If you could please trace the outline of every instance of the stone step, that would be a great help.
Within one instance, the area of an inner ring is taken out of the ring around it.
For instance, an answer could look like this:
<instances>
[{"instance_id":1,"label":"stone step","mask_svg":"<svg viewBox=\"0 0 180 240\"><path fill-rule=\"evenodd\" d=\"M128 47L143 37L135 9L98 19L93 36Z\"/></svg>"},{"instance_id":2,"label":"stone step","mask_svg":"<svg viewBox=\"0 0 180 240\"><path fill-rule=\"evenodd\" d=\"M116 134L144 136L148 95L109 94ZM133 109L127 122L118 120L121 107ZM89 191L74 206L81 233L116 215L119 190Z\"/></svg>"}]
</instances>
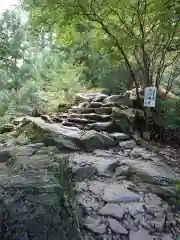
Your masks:
<instances>
[{"instance_id":1,"label":"stone step","mask_svg":"<svg viewBox=\"0 0 180 240\"><path fill-rule=\"evenodd\" d=\"M81 114L94 113L94 111L95 113L94 108L82 108L84 107L80 108L76 107L78 108L73 109L74 113Z\"/></svg>"},{"instance_id":2,"label":"stone step","mask_svg":"<svg viewBox=\"0 0 180 240\"><path fill-rule=\"evenodd\" d=\"M72 117L67 117L68 122L79 124L83 124L84 125L92 123L95 123L97 121L84 118Z\"/></svg>"},{"instance_id":3,"label":"stone step","mask_svg":"<svg viewBox=\"0 0 180 240\"><path fill-rule=\"evenodd\" d=\"M72 113L74 114L69 114L68 118L73 118L86 119L96 121L104 122L108 121L112 119L111 116L106 114L102 115L93 113L85 114L80 114Z\"/></svg>"},{"instance_id":4,"label":"stone step","mask_svg":"<svg viewBox=\"0 0 180 240\"><path fill-rule=\"evenodd\" d=\"M90 113L102 114L106 114L110 115L112 112L112 107L108 107L92 108L82 108L84 107L80 108L79 107L71 109L70 108L69 113L85 114Z\"/></svg>"},{"instance_id":5,"label":"stone step","mask_svg":"<svg viewBox=\"0 0 180 240\"><path fill-rule=\"evenodd\" d=\"M92 130L99 131L105 131L110 133L118 131L120 131L120 127L113 121L109 121L105 122L98 122L90 124L89 123L86 127L86 129L90 130L94 129Z\"/></svg>"},{"instance_id":6,"label":"stone step","mask_svg":"<svg viewBox=\"0 0 180 240\"><path fill-rule=\"evenodd\" d=\"M92 102L88 104L88 108L99 108L104 106L103 103L99 102Z\"/></svg>"},{"instance_id":7,"label":"stone step","mask_svg":"<svg viewBox=\"0 0 180 240\"><path fill-rule=\"evenodd\" d=\"M105 114L110 115L112 112L112 107L103 107L99 108L95 108L94 111L96 114Z\"/></svg>"}]
</instances>

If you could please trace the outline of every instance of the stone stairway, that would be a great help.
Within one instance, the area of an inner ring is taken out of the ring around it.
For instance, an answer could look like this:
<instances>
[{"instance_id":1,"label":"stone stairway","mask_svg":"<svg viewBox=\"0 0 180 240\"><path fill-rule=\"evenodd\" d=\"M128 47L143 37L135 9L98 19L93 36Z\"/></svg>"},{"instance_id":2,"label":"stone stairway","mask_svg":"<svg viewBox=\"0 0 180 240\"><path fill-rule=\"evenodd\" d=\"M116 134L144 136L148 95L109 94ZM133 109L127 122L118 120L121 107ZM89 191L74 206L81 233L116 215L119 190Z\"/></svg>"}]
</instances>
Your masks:
<instances>
[{"instance_id":1,"label":"stone stairway","mask_svg":"<svg viewBox=\"0 0 180 240\"><path fill-rule=\"evenodd\" d=\"M73 126L77 127L82 130L86 130L105 131L110 133L115 132L120 132L124 131L122 124L123 124L123 120L127 122L135 118L135 110L124 105L125 103L122 95L116 95L108 96L104 94L98 94L87 98L86 102L81 103L77 106L72 107L66 114L62 113L53 117L55 122L58 122L65 126ZM131 125L134 122L132 121Z\"/></svg>"},{"instance_id":2,"label":"stone stairway","mask_svg":"<svg viewBox=\"0 0 180 240\"><path fill-rule=\"evenodd\" d=\"M0 190L4 199L8 198L7 204L11 204L13 211L7 219L7 226L10 227L9 222L11 218L15 229L27 234L25 239L49 239L58 240L61 224L60 214L62 210L57 198L59 192L57 191L61 186L52 182L54 171L65 159L68 163L66 170L71 173L74 192L74 197L77 207L77 218L81 220L81 229L84 240L176 240L180 233L180 216L177 212L173 213L174 209L170 200L176 196L176 185L180 180L180 172L174 165L169 165L169 160L165 162L165 157L172 158L171 154L167 155L165 151L159 155L155 153L137 145L135 140L131 138L131 130L135 116L135 111L127 106L120 95L108 96L101 94L95 94L84 97L85 101L76 107L72 107L67 113L59 113L53 117L41 116L41 118L27 117L16 126L16 141L22 142L24 136L36 143L23 146L17 146L12 143L0 146L0 160L4 159L4 152L9 152L5 156L10 169L0 169ZM33 229L29 228L31 221L29 214L33 220ZM49 225L49 219L53 219L53 229ZM17 220L19 213L26 217ZM36 189L32 192L27 190L32 186ZM45 234L48 228L51 238ZM43 225L45 227L39 232L38 228ZM66 239L77 240L74 236ZM51 207L47 204L52 200ZM38 217L39 224L35 224ZM33 214L30 212L33 205ZM130 134L125 134L125 129ZM51 208L56 209L53 213Z\"/></svg>"}]
</instances>

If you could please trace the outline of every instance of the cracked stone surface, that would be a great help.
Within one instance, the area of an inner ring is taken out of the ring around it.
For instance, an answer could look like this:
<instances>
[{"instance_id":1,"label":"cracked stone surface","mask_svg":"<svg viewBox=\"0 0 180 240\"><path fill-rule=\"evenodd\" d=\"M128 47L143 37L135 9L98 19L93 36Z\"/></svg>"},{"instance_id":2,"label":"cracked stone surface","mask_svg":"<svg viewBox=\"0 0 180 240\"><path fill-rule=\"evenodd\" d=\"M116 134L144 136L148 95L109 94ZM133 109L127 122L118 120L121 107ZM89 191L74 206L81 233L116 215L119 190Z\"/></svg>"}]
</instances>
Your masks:
<instances>
[{"instance_id":1,"label":"cracked stone surface","mask_svg":"<svg viewBox=\"0 0 180 240\"><path fill-rule=\"evenodd\" d=\"M113 217L117 219L120 219L120 221L123 217L125 213L120 205L111 203L106 204L103 208L100 209L99 213L100 215Z\"/></svg>"},{"instance_id":2,"label":"cracked stone surface","mask_svg":"<svg viewBox=\"0 0 180 240\"><path fill-rule=\"evenodd\" d=\"M127 189L123 186L119 184L113 183L115 184L111 184L106 187L105 187L104 191L103 200L106 202L116 203L127 202L135 202L140 200L140 195L137 194Z\"/></svg>"},{"instance_id":3,"label":"cracked stone surface","mask_svg":"<svg viewBox=\"0 0 180 240\"><path fill-rule=\"evenodd\" d=\"M10 217L6 219L7 227L17 229L26 236L32 236L32 239L41 240L46 239L45 233L47 229L50 231L53 240L59 240L61 228L61 219L59 214L62 210L59 201L59 193L62 190L58 182L53 182L54 178L53 171L59 169L60 164L67 161L66 171L74 189L73 193L75 204L77 207L77 217L81 216L82 230L85 240L176 240L180 232L180 221L172 208L170 200L176 192L176 183L180 181L180 173L178 169L169 165L164 160L163 155L160 156L155 153L136 145L136 142L130 136L120 132L97 132L93 130L82 132L75 126L70 128L56 124L47 124L39 119L29 118L42 129L49 129L50 132L59 134L59 137L55 136L55 141L57 148L54 146L47 147L42 143L31 144L22 146L14 146L11 141L5 146L0 144L0 195L3 200L12 207ZM95 102L89 102L92 96L87 98L87 103L78 107L74 116L85 117L92 119L97 118L102 120L110 118L110 115L102 116L107 111L109 115L113 106L112 97L108 97L99 95ZM48 229L50 220L53 220L54 229ZM107 121L99 124L104 130ZM5 207L0 203L0 215ZM48 209L50 202L53 209ZM64 147L69 150L64 152ZM68 239L74 240L72 236ZM31 206L34 212L32 215ZM100 101L104 99L104 104ZM114 96L115 99L120 97ZM82 109L86 106L86 110Z\"/></svg>"}]
</instances>

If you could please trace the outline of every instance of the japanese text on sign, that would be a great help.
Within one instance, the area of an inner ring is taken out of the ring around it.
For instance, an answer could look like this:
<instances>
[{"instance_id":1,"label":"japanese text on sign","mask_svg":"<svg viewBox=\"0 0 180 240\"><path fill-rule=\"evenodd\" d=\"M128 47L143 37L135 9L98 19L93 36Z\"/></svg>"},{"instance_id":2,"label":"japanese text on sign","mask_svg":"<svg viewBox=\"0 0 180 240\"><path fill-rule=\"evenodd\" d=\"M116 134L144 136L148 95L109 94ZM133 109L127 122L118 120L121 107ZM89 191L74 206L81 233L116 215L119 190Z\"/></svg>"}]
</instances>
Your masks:
<instances>
[{"instance_id":1,"label":"japanese text on sign","mask_svg":"<svg viewBox=\"0 0 180 240\"><path fill-rule=\"evenodd\" d=\"M144 99L144 106L147 107L155 107L156 101L156 87L147 87L145 88Z\"/></svg>"}]
</instances>

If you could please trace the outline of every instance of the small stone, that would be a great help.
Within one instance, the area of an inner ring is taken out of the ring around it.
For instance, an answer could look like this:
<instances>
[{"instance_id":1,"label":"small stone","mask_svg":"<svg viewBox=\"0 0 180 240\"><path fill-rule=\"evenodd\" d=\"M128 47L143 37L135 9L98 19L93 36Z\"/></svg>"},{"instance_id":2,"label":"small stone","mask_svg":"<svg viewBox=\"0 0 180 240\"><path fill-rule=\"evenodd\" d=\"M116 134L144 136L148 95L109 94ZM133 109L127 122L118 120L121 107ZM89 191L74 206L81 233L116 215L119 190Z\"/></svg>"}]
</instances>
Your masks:
<instances>
[{"instance_id":1,"label":"small stone","mask_svg":"<svg viewBox=\"0 0 180 240\"><path fill-rule=\"evenodd\" d=\"M114 232L120 234L124 234L124 235L128 234L128 232L126 228L123 228L125 227L121 225L117 220L110 218L108 218L108 224L110 229Z\"/></svg>"},{"instance_id":2,"label":"small stone","mask_svg":"<svg viewBox=\"0 0 180 240\"><path fill-rule=\"evenodd\" d=\"M127 189L121 185L116 183L112 184L111 184L106 187L105 186L103 199L105 202L112 203L118 203L125 202L123 203L130 202L135 202L140 200L140 195L137 194Z\"/></svg>"},{"instance_id":3,"label":"small stone","mask_svg":"<svg viewBox=\"0 0 180 240\"><path fill-rule=\"evenodd\" d=\"M106 225L103 223L101 223L101 218L97 216L93 217L90 216L86 217L86 218L84 222L84 226L88 229L95 233L102 234L106 233Z\"/></svg>"},{"instance_id":4,"label":"small stone","mask_svg":"<svg viewBox=\"0 0 180 240\"><path fill-rule=\"evenodd\" d=\"M176 220L174 218L173 214L169 209L166 215L166 218L168 222L172 224L174 227L176 224Z\"/></svg>"},{"instance_id":5,"label":"small stone","mask_svg":"<svg viewBox=\"0 0 180 240\"><path fill-rule=\"evenodd\" d=\"M9 149L10 150L6 149L1 149L0 152L0 163L5 163L11 156L11 150Z\"/></svg>"},{"instance_id":6,"label":"small stone","mask_svg":"<svg viewBox=\"0 0 180 240\"><path fill-rule=\"evenodd\" d=\"M102 195L104 188L108 185L106 183L99 181L92 181L91 183L90 181L89 189L91 192L97 196L101 196L101 193Z\"/></svg>"},{"instance_id":7,"label":"small stone","mask_svg":"<svg viewBox=\"0 0 180 240\"><path fill-rule=\"evenodd\" d=\"M152 226L153 225L149 225L151 224L147 221L145 221L147 220L143 217L140 223L143 228L149 231L151 230ZM154 228L154 225L153 226Z\"/></svg>"},{"instance_id":8,"label":"small stone","mask_svg":"<svg viewBox=\"0 0 180 240\"><path fill-rule=\"evenodd\" d=\"M131 174L131 168L128 166L124 166L126 165L122 166L124 165L121 166L116 169L116 176L130 176Z\"/></svg>"},{"instance_id":9,"label":"small stone","mask_svg":"<svg viewBox=\"0 0 180 240\"><path fill-rule=\"evenodd\" d=\"M164 212L164 209L158 205L153 206L155 205L146 205L145 207L148 213L152 214L155 213Z\"/></svg>"},{"instance_id":10,"label":"small stone","mask_svg":"<svg viewBox=\"0 0 180 240\"><path fill-rule=\"evenodd\" d=\"M130 233L129 240L154 240L154 237L150 235L149 234L146 230L140 230L138 231L131 231Z\"/></svg>"},{"instance_id":11,"label":"small stone","mask_svg":"<svg viewBox=\"0 0 180 240\"><path fill-rule=\"evenodd\" d=\"M76 183L75 187L75 191L78 193L85 191L89 190L88 189L87 184L84 182L80 182Z\"/></svg>"},{"instance_id":12,"label":"small stone","mask_svg":"<svg viewBox=\"0 0 180 240\"><path fill-rule=\"evenodd\" d=\"M77 202L87 211L96 210L100 207L101 207L101 203L100 203L94 198L90 195L88 193L84 193L79 195L76 197Z\"/></svg>"},{"instance_id":13,"label":"small stone","mask_svg":"<svg viewBox=\"0 0 180 240\"><path fill-rule=\"evenodd\" d=\"M173 238L168 234L167 234L163 236L162 240L173 240ZM178 238L176 239L179 240L180 238L180 237Z\"/></svg>"},{"instance_id":14,"label":"small stone","mask_svg":"<svg viewBox=\"0 0 180 240\"><path fill-rule=\"evenodd\" d=\"M137 231L138 229L136 223L132 217L128 215L129 216L125 216L127 217L123 220L123 225L124 225L126 229L133 231Z\"/></svg>"},{"instance_id":15,"label":"small stone","mask_svg":"<svg viewBox=\"0 0 180 240\"><path fill-rule=\"evenodd\" d=\"M132 149L136 146L136 142L134 140L130 140L128 141L124 141L119 143L119 146L122 148L128 149Z\"/></svg>"},{"instance_id":16,"label":"small stone","mask_svg":"<svg viewBox=\"0 0 180 240\"><path fill-rule=\"evenodd\" d=\"M133 216L134 217L138 214L144 214L145 210L144 211L143 204L140 202L136 202L132 203L126 203L122 205L123 210L130 213L132 217Z\"/></svg>"},{"instance_id":17,"label":"small stone","mask_svg":"<svg viewBox=\"0 0 180 240\"><path fill-rule=\"evenodd\" d=\"M159 205L160 207L161 203L161 200L157 195L149 193L150 194L146 194L144 198L145 203L148 205L155 206Z\"/></svg>"},{"instance_id":18,"label":"small stone","mask_svg":"<svg viewBox=\"0 0 180 240\"><path fill-rule=\"evenodd\" d=\"M82 167L81 166L73 168L72 172L73 174L73 178L79 181L82 181L91 177L97 173L97 169L93 166L86 166Z\"/></svg>"},{"instance_id":19,"label":"small stone","mask_svg":"<svg viewBox=\"0 0 180 240\"><path fill-rule=\"evenodd\" d=\"M115 172L117 165L117 159L109 158L107 159L99 158L99 161L94 162L94 166L96 167L98 175L101 176L108 176L112 173Z\"/></svg>"},{"instance_id":20,"label":"small stone","mask_svg":"<svg viewBox=\"0 0 180 240\"><path fill-rule=\"evenodd\" d=\"M106 216L108 216L116 218L120 220L123 218L125 212L122 209L120 205L111 203L106 204L101 210L100 208L99 214Z\"/></svg>"},{"instance_id":21,"label":"small stone","mask_svg":"<svg viewBox=\"0 0 180 240\"><path fill-rule=\"evenodd\" d=\"M156 215L156 216L154 220L154 225L155 229L159 232L162 232L165 224L165 214L163 213L159 213L157 214Z\"/></svg>"},{"instance_id":22,"label":"small stone","mask_svg":"<svg viewBox=\"0 0 180 240\"><path fill-rule=\"evenodd\" d=\"M2 134L14 131L15 130L15 126L12 124L6 124L0 128L0 134Z\"/></svg>"},{"instance_id":23,"label":"small stone","mask_svg":"<svg viewBox=\"0 0 180 240\"><path fill-rule=\"evenodd\" d=\"M118 133L112 133L111 135L116 141L129 140L130 138L130 136L124 133L120 133L116 132Z\"/></svg>"}]
</instances>

